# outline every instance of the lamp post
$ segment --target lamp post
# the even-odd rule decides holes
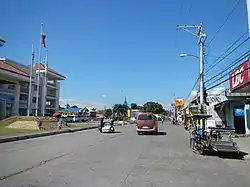
[[[204,96],[204,74],[203,69],[204,71],[203,64],[203,56],[202,51],[200,57],[196,56],[197,55],[187,54],[180,54],[180,57],[189,57],[187,56],[193,57],[200,60],[200,105],[201,113],[203,113]],[[203,119],[202,121],[202,128],[203,126]],[[202,47],[201,48],[202,50]]]

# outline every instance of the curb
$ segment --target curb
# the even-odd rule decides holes
[[[9,137],[4,138],[0,138],[0,144],[3,143],[18,141],[23,140],[36,138],[48,136],[60,134],[67,133],[71,133],[81,131],[93,129],[98,128],[98,126],[94,126],[90,127],[81,128],[73,129],[67,129],[59,131],[47,132],[36,134],[24,135]]]
[[[250,134],[244,134],[240,135],[234,135],[233,138],[246,138],[250,137]]]

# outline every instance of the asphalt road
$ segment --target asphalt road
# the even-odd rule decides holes
[[[44,187],[60,187],[69,186],[78,187],[82,186],[87,187],[176,187],[209,187],[213,186],[240,187],[246,187],[250,185],[249,175],[250,169],[249,160],[242,161],[222,159],[215,157],[208,157],[196,155],[189,149],[188,140],[188,133],[183,130],[180,126],[174,126],[167,122],[160,125],[160,132],[167,132],[167,135],[163,133],[156,135],[148,135],[138,136],[135,130],[135,125],[129,125],[115,128],[121,133],[107,134],[101,134],[96,129],[88,131],[59,135],[3,144],[0,145],[0,186],[27,187],[31,186]]]

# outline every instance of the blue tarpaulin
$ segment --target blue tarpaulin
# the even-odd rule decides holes
[[[82,109],[80,108],[74,108],[70,107],[65,109],[60,110],[60,112],[64,113],[62,112],[68,112],[77,113]]]

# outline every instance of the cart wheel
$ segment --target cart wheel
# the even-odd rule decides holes
[[[111,127],[110,130],[110,132],[114,132],[114,127]]]
[[[198,150],[200,155],[204,155],[204,149],[203,148],[199,148],[199,150]]]

